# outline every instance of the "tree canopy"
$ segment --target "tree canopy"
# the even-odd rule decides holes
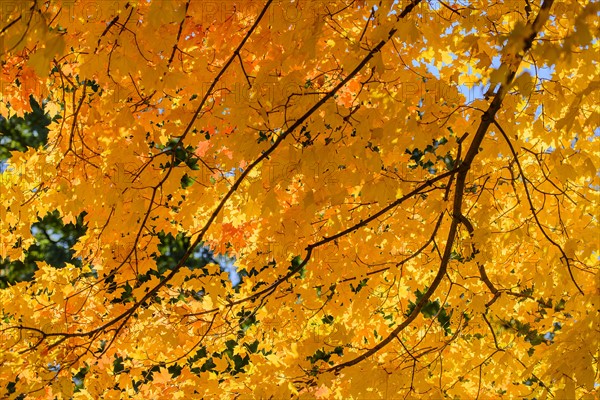
[[[0,288],[0,397],[20,399],[223,398],[428,398],[435,399],[512,398],[543,399],[596,398],[599,384],[600,308],[598,210],[600,150],[599,61],[600,3],[581,1],[379,1],[359,0],[95,1],[3,1],[0,25],[2,145],[7,146],[0,176],[0,262],[17,267]],[[62,232],[72,229],[58,259],[39,246],[40,223]],[[15,144],[10,132],[33,115],[44,129],[18,128],[32,133],[25,146]],[[211,254],[234,258],[241,281],[233,283]],[[20,276],[17,263],[38,262]]]

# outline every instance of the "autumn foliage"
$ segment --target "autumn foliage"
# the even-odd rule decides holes
[[[426,399],[591,399],[598,395],[600,331],[598,212],[600,149],[598,2],[545,0],[487,1],[278,1],[23,1],[1,2],[1,115],[5,118],[27,114],[32,95],[52,119],[46,146],[13,153],[0,176],[0,258],[18,261],[35,242],[30,226],[56,210],[65,224],[82,218],[86,231],[72,249],[82,266],[39,263],[34,278],[0,290],[0,398],[86,399],[301,398],[335,399],[421,398]],[[191,261],[205,247],[234,258],[242,281],[235,287],[216,263],[198,267]],[[163,237],[184,240],[186,250],[166,268],[156,267]]]

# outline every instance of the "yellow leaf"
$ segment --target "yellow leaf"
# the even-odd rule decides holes
[[[51,119],[52,118],[61,113],[62,108],[60,104],[56,102],[50,101],[49,101],[44,105],[44,109],[48,114],[49,115]]]

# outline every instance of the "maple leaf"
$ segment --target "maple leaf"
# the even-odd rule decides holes
[[[160,385],[165,385],[169,384],[172,380],[172,376],[166,368],[160,368],[158,372],[154,372],[152,376],[152,380],[155,384]]]

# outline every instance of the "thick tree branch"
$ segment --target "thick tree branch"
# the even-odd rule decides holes
[[[501,85],[490,106],[482,116],[481,121],[465,157],[459,165],[459,171],[456,177],[455,195],[453,201],[453,219],[450,227],[444,252],[438,272],[425,293],[417,303],[410,315],[379,343],[359,356],[353,359],[330,368],[326,371],[338,372],[347,367],[353,366],[376,353],[397,337],[416,318],[440,285],[446,273],[453,247],[462,210],[465,182],[472,163],[480,150],[480,146],[490,125],[492,124],[505,96],[508,92],[523,56],[531,47],[533,41],[547,19],[549,12],[554,0],[545,0],[534,22],[529,26],[532,30],[531,34],[524,40],[523,52],[518,56],[518,61],[512,65],[505,83]]]

